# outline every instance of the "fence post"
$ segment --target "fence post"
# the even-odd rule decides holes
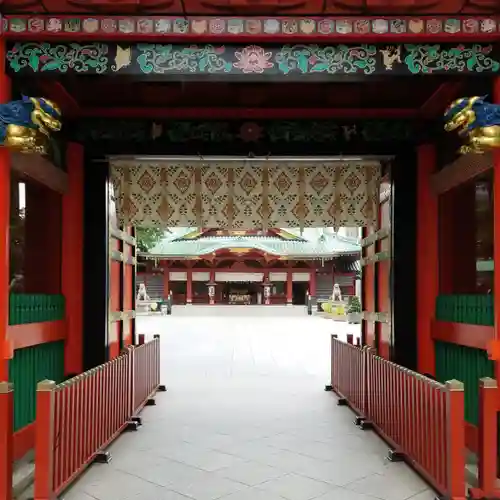
[[[138,345],[144,345],[145,343],[145,334],[139,334],[138,337]]]
[[[160,335],[155,333],[154,338],[157,342],[156,347],[156,358],[155,356],[157,383],[157,392],[163,392],[167,391],[167,386],[161,383],[161,350]]]
[[[333,334],[331,335],[330,352],[330,362],[331,366],[330,373],[330,383],[326,385],[325,386],[325,391],[333,391],[334,385],[334,372],[335,368],[333,358],[334,358],[335,342],[336,342],[338,338],[338,334]]]
[[[13,472],[13,385],[7,382],[0,382],[0,498],[8,500],[12,500],[12,488],[13,484],[12,480]]]
[[[53,484],[54,452],[54,423],[55,391],[56,385],[55,381],[45,380],[37,384],[36,411],[35,461],[35,471],[34,496],[35,500],[54,500],[55,496]]]
[[[446,452],[447,476],[446,481],[447,497],[451,500],[465,499],[466,492],[465,469],[465,428],[464,405],[464,384],[456,380],[451,380],[446,382]]]
[[[495,487],[497,475],[497,417],[498,385],[496,379],[488,378],[481,378],[479,384],[479,411],[478,434],[478,488],[472,488],[470,491],[472,498],[498,498],[498,493]]]
[[[130,408],[129,412],[131,420],[133,421],[135,416],[135,406],[134,408],[135,402],[135,349],[133,348],[128,351],[129,372],[130,384],[130,391],[129,404]]]
[[[353,334],[347,334],[347,343],[351,345],[353,345],[354,339],[354,338]]]

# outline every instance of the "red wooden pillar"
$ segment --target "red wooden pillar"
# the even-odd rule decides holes
[[[25,229],[24,289],[25,293],[38,293],[57,294],[61,293],[61,230],[62,218],[61,214],[62,198],[61,194],[34,182],[26,182],[26,206]]]
[[[493,154],[494,159],[493,172],[494,179],[493,182],[493,197],[494,203],[493,212],[494,210],[493,221],[494,261],[497,265],[494,274],[494,284],[493,288],[494,304],[494,312],[495,352],[495,379],[500,382],[500,359],[497,358],[500,353],[500,151],[496,150]],[[494,78],[493,103],[500,103],[500,77]]]
[[[436,168],[436,153],[435,146],[431,144],[425,144],[418,147],[417,198],[417,344],[418,352],[417,356],[418,370],[422,373],[435,374],[435,357],[434,344],[431,334],[431,323],[434,317],[436,300],[439,289],[438,246],[438,202],[437,197],[431,190],[431,177]]]
[[[214,285],[210,285],[214,287],[214,294],[209,297],[209,301],[210,305],[214,305],[216,301],[215,298],[216,285],[215,284],[215,269],[210,269],[210,275],[209,282]]]
[[[191,306],[192,302],[192,270],[190,267],[187,271],[187,275],[186,294],[186,304]]]
[[[287,305],[292,305],[293,299],[293,278],[292,271],[289,267],[287,270]]]
[[[169,295],[169,271],[168,267],[164,263],[163,268],[163,286],[164,290],[163,291],[163,295],[164,299],[168,299]]]
[[[84,175],[84,150],[80,144],[69,143],[66,155],[68,182],[68,188],[63,197],[62,205],[62,292],[65,297],[66,305],[67,336],[65,346],[65,374],[80,374],[83,369],[83,300],[83,209],[84,195],[83,191]]]
[[[312,269],[310,272],[309,287],[309,295],[312,297],[316,297],[316,269]]]
[[[272,287],[267,287],[263,285],[262,288],[263,301],[261,302],[265,305],[271,305],[271,291]],[[263,284],[265,284],[269,283],[269,269],[265,269],[264,271],[263,280]]]
[[[10,347],[7,337],[7,332],[9,317],[9,277],[10,273],[9,264],[10,238],[10,192],[11,174],[10,155],[8,150],[4,148],[0,148],[0,233],[2,236],[0,239],[0,345],[2,349],[2,355],[0,361],[0,381],[8,381],[8,359],[10,356]],[[0,37],[0,103],[7,103],[11,98],[11,94],[10,81],[5,70],[6,52],[5,39]]]

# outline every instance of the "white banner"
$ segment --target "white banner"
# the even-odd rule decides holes
[[[210,279],[210,272],[193,272],[192,275],[192,279],[193,281],[202,282],[208,282]]]
[[[272,282],[286,282],[287,280],[287,273],[285,272],[270,272],[269,275],[269,280]]]
[[[308,282],[310,279],[310,273],[302,273],[298,272],[300,273],[293,273],[292,276],[292,280],[295,282]]]
[[[171,272],[170,271],[169,276],[170,281],[187,281],[187,272]]]
[[[216,275],[216,282],[263,282],[263,273],[255,273],[233,272],[217,272]]]

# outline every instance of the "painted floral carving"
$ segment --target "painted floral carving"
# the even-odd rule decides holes
[[[273,52],[267,52],[261,47],[255,45],[251,45],[243,48],[241,51],[236,51],[235,56],[239,60],[232,65],[236,68],[242,70],[243,73],[263,73],[265,69],[273,68],[274,63],[270,61]]]

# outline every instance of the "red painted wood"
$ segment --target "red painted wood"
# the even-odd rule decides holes
[[[11,325],[8,327],[7,336],[11,349],[12,354],[15,349],[20,349],[46,343],[65,340],[67,336],[67,322],[63,320],[24,324],[16,325]]]
[[[362,280],[362,306],[364,311],[371,312],[376,312],[375,303],[375,269],[373,264],[363,267]],[[372,321],[362,320],[363,338],[364,344],[377,348],[378,347],[375,343],[375,323]],[[372,256],[375,252],[374,244],[363,248],[362,255],[364,258]],[[368,228],[363,228],[363,239],[375,232],[375,228],[372,227]]]
[[[124,261],[123,265],[124,267],[122,279],[123,279],[123,311],[127,312],[133,310],[133,297],[135,293],[133,285],[133,278],[135,270],[135,265],[126,262],[126,260],[133,257],[133,246],[126,242],[122,242],[123,245]],[[123,319],[123,331],[124,339],[123,337],[124,346],[130,345],[133,343],[132,332],[132,326],[135,319],[131,318],[129,319]],[[133,236],[133,228],[129,226],[124,230],[129,236]]]
[[[69,142],[66,155],[68,188],[62,199],[62,265],[61,270],[62,290],[66,300],[66,316],[68,323],[68,336],[65,346],[65,374],[77,374],[82,372],[83,368],[83,303],[82,299],[83,293],[83,257],[84,253],[83,236],[83,195],[84,157],[83,147],[79,144]]]
[[[493,154],[494,172],[493,189],[494,207],[493,211],[494,229],[493,235],[494,247],[494,261],[500,262],[500,172],[500,152],[496,150]],[[494,295],[494,339],[496,344],[500,343],[500,271],[494,274],[494,290],[498,291]],[[496,77],[493,81],[493,103],[500,103],[500,78]],[[500,360],[496,360],[495,365],[495,380],[500,381]]]
[[[193,119],[201,120],[212,119],[215,115],[219,119],[265,119],[271,117],[275,119],[291,119],[299,117],[303,119],[362,118],[416,118],[419,110],[408,108],[381,109],[375,108],[295,108],[291,107],[287,108],[198,108],[126,107],[93,108],[92,107],[81,110],[80,117],[124,118],[171,119],[171,120],[182,119],[188,120]]]
[[[431,325],[432,339],[484,350],[488,350],[489,344],[495,339],[494,327],[488,326],[446,322],[432,320]]]
[[[417,328],[418,370],[422,373],[435,375],[435,354],[431,331],[431,321],[434,317],[436,301],[439,291],[439,275],[438,224],[439,220],[438,213],[438,196],[431,191],[430,181],[431,177],[436,168],[436,147],[430,143],[418,147],[417,190],[417,277]]]
[[[120,284],[122,279],[121,274],[121,266],[120,262],[111,259],[110,264],[110,276],[109,289],[110,295],[109,299],[110,303],[110,312],[117,312],[121,311],[120,296]],[[108,345],[109,359],[114,359],[119,355],[120,351],[120,342],[119,344],[120,330],[121,326],[119,321],[114,321],[109,324],[109,343]],[[112,238],[110,242],[111,249],[109,250],[119,251],[119,240]]]
[[[0,317],[0,381],[5,381],[9,380],[8,364],[6,360],[6,355],[10,349],[6,342],[9,317],[9,292],[7,284],[10,282],[9,271],[9,263],[10,241],[9,231],[10,225],[10,203],[11,177],[10,172],[11,166],[10,162],[11,156],[7,149],[0,147],[0,236],[0,284]],[[0,102],[8,102],[11,97],[10,81],[6,74],[5,69],[6,53],[5,40],[0,37]]]

